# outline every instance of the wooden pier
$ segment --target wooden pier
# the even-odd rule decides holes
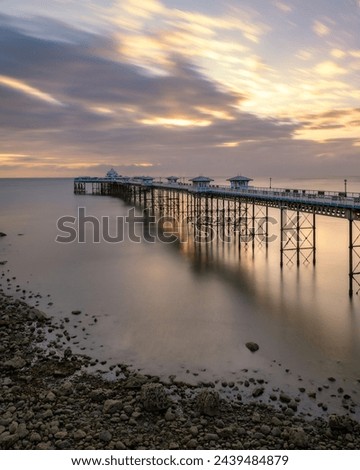
[[[189,180],[189,183],[179,182],[179,178],[173,176],[166,178],[166,182],[149,177],[121,177],[114,170],[110,170],[105,177],[78,177],[74,179],[74,193],[79,194],[108,195],[120,197],[128,203],[142,208],[148,214],[193,225],[198,234],[202,234],[205,241],[209,233],[230,237],[235,235],[241,244],[255,248],[255,240],[259,240],[268,248],[269,238],[269,209],[274,208],[280,211],[280,266],[295,257],[296,264],[307,263],[316,263],[316,219],[318,215],[343,219],[348,222],[349,244],[349,296],[360,293],[360,193],[302,190],[286,188],[269,188],[249,186],[250,178],[242,177],[229,178],[230,186],[212,185],[213,179],[202,176]]]

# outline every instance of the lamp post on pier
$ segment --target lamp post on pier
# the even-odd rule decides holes
[[[344,189],[345,197],[347,197],[347,179],[344,179]]]

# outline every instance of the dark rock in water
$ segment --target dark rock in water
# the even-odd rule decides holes
[[[8,235],[2,232],[0,232],[0,237],[4,237]]]
[[[8,263],[7,262],[5,259],[4,261],[0,261],[0,265],[4,265]]]
[[[291,401],[291,397],[290,397],[286,394],[283,392],[281,392],[279,396],[280,401],[283,403],[290,403]]]
[[[246,346],[251,352],[257,352],[255,351],[259,350],[259,345],[256,343],[252,342],[248,342],[247,341]]]
[[[261,396],[264,392],[264,387],[258,387],[254,389],[252,393],[252,396],[256,398],[257,397]]]
[[[71,313],[74,315],[80,315],[82,313],[81,310],[73,310]]]

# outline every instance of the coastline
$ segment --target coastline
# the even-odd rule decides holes
[[[0,449],[134,449],[251,449],[360,449],[360,425],[349,416],[331,415],[327,418],[307,419],[296,411],[296,403],[290,396],[281,396],[282,408],[256,402],[242,403],[240,399],[222,399],[211,383],[192,385],[181,382],[162,382],[159,377],[139,374],[123,363],[116,366],[116,381],[107,381],[100,375],[87,372],[91,358],[84,355],[74,354],[71,349],[71,338],[67,336],[64,325],[55,325],[52,319],[38,309],[0,291],[0,346],[2,360],[0,366]],[[64,347],[59,340],[46,343],[46,331],[55,331],[58,338],[66,338],[68,345]]]

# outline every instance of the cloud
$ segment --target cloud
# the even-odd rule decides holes
[[[174,55],[167,74],[160,76],[148,73],[142,68],[130,64],[118,55],[113,59],[118,45],[100,36],[84,34],[87,40],[74,42],[59,41],[36,37],[8,24],[2,17],[1,39],[6,46],[0,57],[0,67],[4,74],[2,79],[6,86],[1,87],[2,112],[0,116],[1,142],[12,142],[6,153],[37,155],[42,159],[44,168],[83,168],[87,161],[92,161],[91,167],[95,169],[94,159],[110,162],[116,159],[138,168],[139,162],[148,162],[156,168],[160,164],[158,160],[163,153],[161,165],[169,151],[187,153],[189,149],[207,149],[229,142],[290,138],[296,126],[289,123],[283,124],[274,119],[262,119],[249,113],[240,112],[239,107],[246,98],[240,93],[222,89],[182,56]],[[26,161],[38,170],[41,166],[41,161]],[[45,160],[50,156],[59,162]],[[44,20],[38,18],[39,29]]]
[[[315,132],[335,132],[359,120],[355,113],[337,117],[342,121],[333,123],[331,116],[304,116],[307,110],[329,111],[340,96],[353,92],[351,87],[336,78],[343,72],[334,72],[335,62],[325,60],[314,66],[321,69],[290,70],[286,75],[278,74],[258,55],[249,48],[240,29],[241,41],[233,41],[230,35],[223,40],[218,36],[219,31],[233,31],[235,20],[222,15],[219,29],[208,15],[201,15],[195,20],[179,14],[174,17],[177,27],[158,31],[153,35],[155,52],[148,52],[149,63],[131,63],[127,40],[130,36],[117,34],[106,36],[77,30],[59,22],[41,18],[23,19],[20,26],[7,17],[0,15],[0,66],[3,82],[0,86],[1,99],[0,130],[0,170],[13,175],[19,172],[47,175],[54,174],[102,174],[108,166],[116,166],[122,173],[139,174],[138,172],[192,174],[204,171],[215,174],[225,167],[230,174],[238,172],[239,166],[246,166],[251,174],[300,172],[301,160],[310,164],[311,156],[331,151],[329,143],[311,142]],[[349,138],[336,148],[347,156],[352,169],[357,140]],[[149,18],[164,15],[170,21],[168,10],[150,1],[147,8]],[[336,157],[331,171],[341,167],[341,159]],[[165,62],[155,70],[158,52]],[[213,75],[208,73],[207,64],[213,64]],[[161,7],[161,13],[153,13],[155,6]],[[260,39],[263,31],[260,27],[256,36]],[[54,32],[48,36],[43,33],[46,29]],[[299,100],[300,89],[305,93]],[[314,81],[314,71],[319,75]],[[143,34],[144,41],[150,36]]]
[[[62,106],[63,104],[59,101],[49,94],[36,88],[31,86],[24,82],[13,78],[0,75],[0,86],[5,86],[25,94],[36,99],[40,100],[53,105]]]
[[[331,29],[325,24],[318,20],[315,20],[313,23],[313,30],[317,36],[322,37],[327,36],[331,33]]]
[[[343,75],[348,73],[348,71],[334,62],[330,61],[324,61],[322,62],[317,64],[315,68],[314,67],[315,72],[322,76],[326,76],[331,77],[337,75]]]
[[[288,13],[292,11],[292,7],[288,4],[282,1],[278,0],[274,2],[274,4],[277,8],[283,12]]]

